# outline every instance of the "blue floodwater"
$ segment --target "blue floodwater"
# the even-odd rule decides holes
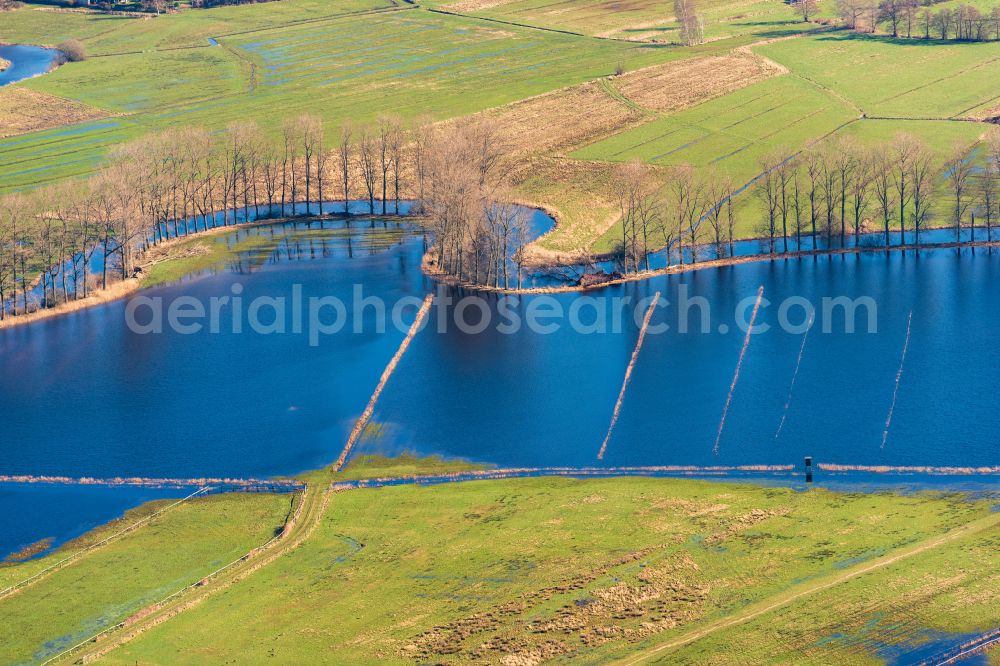
[[[0,58],[10,61],[11,65],[0,73],[0,86],[6,85],[49,72],[59,53],[57,49],[53,49],[26,45],[0,45]]]
[[[354,452],[442,454],[506,466],[574,466],[800,464],[806,454],[820,463],[877,465],[996,466],[1000,359],[994,352],[1000,327],[1000,252],[964,249],[799,258],[696,271],[579,294],[523,297],[510,309],[523,319],[545,299],[593,324],[595,306],[613,308],[615,298],[632,300],[622,328],[602,333],[575,331],[564,322],[555,332],[500,333],[497,296],[485,297],[493,323],[477,335],[456,329],[456,305],[438,303],[389,382],[372,417],[376,435],[360,441]],[[264,477],[316,468],[335,460],[425,294],[438,286],[419,269],[427,241],[419,231],[394,222],[354,221],[349,235],[342,221],[233,229],[231,242],[264,236],[270,242],[215,273],[200,275],[117,302],[0,332],[0,474],[175,477],[214,476]],[[259,296],[293,298],[292,285],[300,285],[302,298],[337,296],[350,306],[355,294],[381,297],[390,307],[402,297],[410,297],[401,328],[376,331],[374,305],[311,347],[307,332],[294,333],[286,310],[287,334],[235,333],[224,319],[220,332],[144,334],[128,331],[124,315],[130,302],[160,297],[166,307],[180,297],[240,296],[244,304]],[[824,297],[871,298],[876,332],[868,334],[866,312],[858,314],[859,333],[845,334],[843,311],[818,319],[808,338],[784,426],[776,438],[803,335],[776,327],[780,302],[798,296],[820,308]],[[653,325],[669,323],[669,331],[648,333],[603,461],[596,459],[636,340],[635,303],[659,290],[672,306],[655,311]],[[753,298],[762,284],[767,300],[756,322],[773,328],[751,338],[716,455],[712,450],[744,336],[736,326],[736,303]],[[997,489],[997,476],[955,478],[908,475],[898,478],[900,487],[914,487],[921,476],[933,487]],[[697,331],[698,307],[679,318],[677,304],[685,288],[690,298],[703,297],[710,308],[708,333],[678,331],[681,318]],[[888,437],[882,442],[911,310],[912,330]],[[32,541],[61,532],[46,520],[28,530],[4,502],[2,509]],[[86,506],[66,503],[60,519],[97,524]],[[850,478],[817,471],[818,483],[850,485]],[[368,238],[397,230],[391,247],[373,247]],[[861,483],[892,486],[891,477],[868,475]],[[479,305],[464,309],[466,321],[475,325]],[[788,317],[798,324],[804,318],[797,306]],[[800,484],[796,474],[776,482]],[[456,300],[463,292],[444,290]]]
[[[146,502],[159,499],[186,497],[193,489],[162,489],[142,487],[123,487],[74,485],[0,483],[0,509],[4,516],[4,529],[0,531],[0,560],[10,554],[47,538],[53,538],[51,548],[57,548],[64,543],[100,525],[122,516],[127,510]]]

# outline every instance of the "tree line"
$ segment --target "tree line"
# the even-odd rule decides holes
[[[945,222],[955,231],[955,242],[961,241],[963,229],[985,228],[987,241],[993,242],[993,228],[1000,217],[1000,130],[993,130],[983,144],[980,158],[966,146],[957,146],[945,160],[943,173],[937,168],[938,158],[925,142],[903,132],[890,141],[867,146],[846,137],[789,157],[787,152],[775,151],[760,159],[760,174],[749,186],[761,213],[753,229],[769,254],[803,250],[803,237],[810,239],[812,249],[824,238],[828,247],[860,246],[865,234],[878,233],[885,248],[893,244],[893,234],[899,233],[899,244],[921,244],[921,234],[933,223]],[[619,207],[621,226],[618,254],[625,273],[650,269],[649,253],[663,249],[672,263],[696,262],[706,257],[723,258],[733,255],[736,232],[735,191],[731,180],[710,169],[699,173],[689,166],[674,167],[666,175],[636,161],[619,167],[612,182],[612,195]],[[933,218],[946,211],[945,220]]]
[[[849,29],[875,32],[881,25],[895,38],[914,38],[968,41],[983,41],[1000,40],[1000,5],[994,6],[988,15],[972,5],[960,5],[954,8],[944,7],[936,11],[932,9],[933,2],[925,0],[837,0],[837,13],[843,25]],[[803,12],[803,7],[812,6],[815,12],[815,0],[798,0],[795,4]],[[806,21],[809,14],[803,13]]]
[[[101,169],[89,179],[69,181],[0,198],[0,318],[83,298],[95,289],[136,275],[138,262],[153,248],[167,240],[244,220],[329,213],[329,201],[339,200],[346,212],[352,200],[364,200],[369,216],[399,214],[403,197],[411,197],[435,239],[434,261],[440,269],[477,284],[511,285],[513,267],[526,240],[526,216],[509,193],[507,149],[494,125],[484,121],[435,125],[423,119],[410,126],[393,116],[382,116],[374,126],[341,125],[330,141],[318,116],[306,114],[285,121],[277,132],[266,132],[253,121],[236,122],[217,134],[203,128],[176,128],[144,136],[114,148]]]
[[[520,284],[529,219],[512,193],[510,145],[496,124],[482,120],[437,124],[422,120],[410,125],[387,115],[372,126],[341,125],[329,141],[320,118],[304,113],[268,134],[252,121],[236,122],[217,134],[202,128],[176,128],[145,136],[114,148],[103,167],[89,179],[68,181],[0,198],[0,318],[85,297],[94,290],[137,274],[144,255],[164,241],[247,219],[324,215],[334,199],[347,211],[352,201],[362,201],[369,216],[400,213],[407,199],[435,240],[428,257],[429,268],[470,283],[508,288]],[[843,246],[862,243],[862,234],[879,231],[888,246],[894,233],[917,244],[935,212],[947,211],[958,241],[963,228],[984,227],[990,241],[1000,208],[1000,128],[982,144],[983,159],[973,158],[963,146],[947,158],[943,176],[931,149],[910,135],[900,134],[891,142],[867,147],[849,139],[829,142],[789,158],[775,152],[760,160],[760,176],[749,185],[762,213],[753,229],[773,254],[803,248],[803,236]],[[696,262],[708,256],[731,257],[737,235],[734,182],[715,171],[682,166],[670,170],[665,180],[661,171],[637,162],[622,165],[612,177],[611,195],[621,214],[619,257],[626,273],[650,269],[649,253],[664,249],[672,263]]]

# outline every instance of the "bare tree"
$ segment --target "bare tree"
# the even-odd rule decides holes
[[[823,156],[810,148],[804,155],[805,173],[808,181],[806,186],[809,205],[809,221],[811,230],[812,244],[813,249],[817,248],[818,236],[817,225],[820,214],[820,207],[821,186],[823,170]]]
[[[901,133],[896,135],[890,147],[890,152],[893,169],[892,175],[895,189],[896,202],[898,206],[898,220],[900,227],[900,244],[905,244],[906,240],[905,211],[911,196],[909,188],[909,177],[911,170],[911,163],[914,154],[918,149],[918,142],[913,136],[905,133]]]
[[[915,244],[919,246],[921,232],[927,225],[933,201],[935,174],[932,167],[934,154],[925,144],[918,144],[910,162],[910,177],[912,196],[912,216],[915,240]]]
[[[376,153],[376,142],[369,129],[365,128],[361,133],[359,143],[359,159],[362,176],[368,196],[369,204],[369,214],[374,215],[374,204],[378,173],[378,169]]]
[[[884,247],[890,247],[890,223],[895,203],[893,196],[894,191],[893,178],[891,173],[893,165],[891,160],[884,150],[878,150],[872,157],[873,190],[878,209],[883,218],[884,230]]]
[[[855,168],[851,184],[852,188],[851,195],[853,206],[853,229],[855,246],[860,245],[860,237],[871,202],[873,183],[873,159],[872,152],[859,147],[855,155]]]
[[[397,121],[390,136],[389,147],[390,159],[392,167],[393,177],[393,186],[394,214],[399,215],[400,194],[400,190],[404,157],[403,152],[407,138],[407,134],[400,123]]]
[[[754,191],[764,210],[765,216],[761,230],[768,236],[768,251],[771,255],[776,252],[776,241],[778,221],[781,209],[781,198],[782,182],[781,169],[783,157],[780,153],[772,152],[760,159],[759,166],[761,172],[754,184]]]
[[[303,114],[294,120],[298,127],[296,133],[302,140],[304,164],[305,168],[305,193],[306,215],[311,214],[310,202],[312,198],[311,184],[313,168],[313,158],[323,151],[323,131],[322,120],[317,116],[309,114]],[[319,171],[319,163],[317,159],[316,170]],[[322,202],[322,196],[319,201]]]
[[[290,200],[293,216],[295,211],[298,195],[297,187],[298,183],[298,152],[301,141],[300,133],[301,127],[296,119],[285,119],[282,128],[283,156],[282,163],[282,215],[285,216],[285,193],[290,190]]]
[[[802,18],[803,22],[809,22],[811,17],[818,12],[818,0],[794,0],[793,5],[794,9]]]
[[[711,241],[715,249],[716,258],[723,258],[731,253],[732,233],[727,214],[731,209],[731,201],[734,189],[732,180],[730,176],[721,177],[716,173],[710,173],[705,177],[706,183],[707,200],[711,205],[705,217],[711,236]]]
[[[350,122],[345,122],[341,127],[340,136],[338,146],[338,162],[339,172],[342,188],[345,215],[349,215],[350,211],[349,208],[350,178],[352,158],[352,140],[353,128]]]
[[[694,0],[674,0],[674,10],[675,18],[678,22],[680,26],[680,32],[681,42],[686,45],[693,45],[702,43],[704,40],[704,21],[702,16],[698,11]]]
[[[974,164],[965,146],[956,146],[945,166],[948,181],[950,185],[953,199],[952,218],[956,235],[956,241],[961,241],[961,228],[962,222],[971,205],[970,180],[974,172]]]
[[[992,243],[992,228],[994,221],[1000,218],[1000,129],[993,129],[987,137],[986,144],[985,168],[983,169],[981,190],[983,213],[987,228],[987,240]]]

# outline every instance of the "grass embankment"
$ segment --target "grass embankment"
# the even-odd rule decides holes
[[[232,494],[193,499],[169,509],[146,525],[79,558],[68,565],[41,576],[27,586],[0,600],[0,623],[4,628],[4,641],[0,642],[0,662],[11,663],[42,661],[95,634],[241,556],[272,538],[288,516],[294,495]],[[145,504],[117,520],[64,545],[49,556],[16,565],[0,566],[0,587],[4,589],[119,531],[174,501],[170,500]]]
[[[109,663],[189,663],[235,659],[304,663],[325,654],[356,663],[467,663],[475,661],[534,663],[543,658],[568,657],[600,661],[656,639],[679,635],[785,591],[795,584],[862,566],[976,520],[996,521],[987,503],[940,496],[850,495],[692,481],[648,478],[577,480],[538,478],[336,492],[315,531],[303,544],[260,570],[245,584],[231,586],[103,657]],[[943,615],[934,626],[954,632],[998,621],[995,584],[971,576],[964,582],[964,613],[953,620]],[[926,584],[927,596],[943,602],[931,580],[964,565],[968,552],[948,549],[941,560],[915,559],[910,565]],[[851,587],[825,589],[819,604],[848,603]],[[904,588],[890,588],[889,602],[906,608]],[[395,461],[373,461],[368,472],[396,467]],[[410,459],[400,466],[409,473],[422,464]],[[892,631],[878,631],[879,640],[894,643]],[[724,644],[714,656],[726,660]],[[780,636],[767,636],[774,649]]]

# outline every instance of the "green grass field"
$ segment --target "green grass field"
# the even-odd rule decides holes
[[[590,160],[630,161],[634,159],[662,166],[688,165],[715,169],[732,177],[737,184],[743,184],[760,172],[759,159],[779,147],[792,153],[820,139],[856,117],[849,106],[810,83],[794,77],[783,76],[762,82],[596,143],[574,153],[573,157]]]
[[[451,11],[548,29],[618,39],[657,42],[679,42],[679,29],[672,2],[663,0],[634,0],[612,3],[602,0],[583,0],[575,2],[553,2],[549,0],[516,0],[512,2],[478,2],[474,0],[432,0],[428,5]],[[762,38],[781,36],[812,27],[800,25],[801,20],[790,6],[778,0],[755,0],[749,3],[730,0],[708,0],[699,4],[699,10],[704,14],[706,39],[712,40],[741,35],[756,35]]]
[[[368,123],[387,111],[411,118],[425,113],[438,118],[459,116],[611,73],[619,62],[632,69],[684,55],[674,50],[498,26],[479,21],[413,11],[403,11],[317,22],[223,39],[224,46],[99,58],[72,64],[23,84],[41,91],[83,99],[93,106],[127,114],[114,119],[0,140],[0,191],[33,186],[92,172],[110,146],[146,132],[176,125],[199,125],[218,130],[234,120],[253,118],[275,132],[283,119],[305,111],[321,114],[331,129],[347,118]]]
[[[90,56],[102,56],[159,49],[206,47],[210,38],[340,17],[358,13],[398,8],[401,4],[388,0],[338,0],[332,3],[321,0],[283,0],[279,2],[264,3],[250,11],[245,6],[233,6],[194,11],[188,11],[146,18],[134,18],[79,11],[55,11],[47,7],[25,7],[5,14],[0,29],[0,42],[28,43],[54,46],[70,37],[82,40]]]
[[[108,544],[43,577],[0,602],[0,621],[4,628],[4,639],[0,644],[0,660],[4,663],[38,663],[113,625],[146,606],[198,581],[201,577],[233,561],[272,538],[289,514],[294,495],[265,495],[233,494],[198,498],[172,508],[130,534]],[[7,587],[122,529],[173,501],[152,502],[128,513],[125,517],[65,545],[51,555],[19,565],[0,567],[0,587]]]
[[[973,520],[991,520],[988,504],[954,497],[834,494],[695,481],[633,478],[606,480],[529,479],[351,491],[336,495],[317,531],[303,546],[258,572],[248,582],[227,589],[106,656],[105,663],[184,663],[273,660],[298,664],[327,654],[352,663],[463,663],[540,655],[598,661],[702,627],[794,585],[818,581]],[[884,587],[886,602],[905,608],[906,595],[916,589],[927,599],[946,608],[955,589],[932,584],[970,554],[961,548],[913,562],[908,585]],[[959,616],[940,615],[931,626],[946,631],[967,631],[999,620],[996,589],[967,575],[969,595]],[[843,584],[811,600],[829,610],[853,605],[856,587]],[[782,634],[755,635],[733,630],[738,639],[755,641],[757,649],[781,653]],[[814,636],[829,642],[819,657],[841,656],[835,634]],[[724,641],[707,655],[720,663],[730,663]],[[894,632],[876,627],[871,635],[892,644]],[[827,663],[800,650],[797,663]]]
[[[744,626],[720,632],[651,663],[715,663],[722,664],[755,663],[780,664],[821,663],[879,664],[912,651],[931,650],[937,642],[956,644],[995,628],[1000,614],[1000,599],[995,591],[1000,580],[991,561],[1000,543],[996,530],[967,537],[939,549],[848,582],[827,598],[799,601]]]
[[[940,118],[961,117],[992,100],[997,100],[1000,92],[994,83],[1000,76],[1000,50],[995,43],[943,43],[918,40],[894,40],[886,37],[844,32],[838,32],[779,42],[756,48],[758,52],[783,64],[796,73],[830,89],[857,105],[869,116],[909,118]]]

